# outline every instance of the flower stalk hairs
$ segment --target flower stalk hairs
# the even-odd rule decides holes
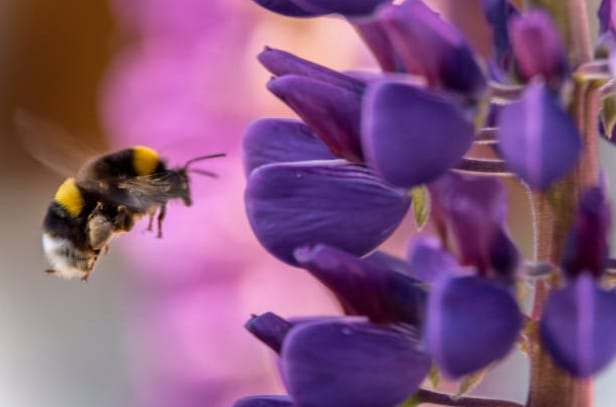
[[[600,38],[591,45],[584,0],[527,1],[525,7],[507,0],[478,0],[493,34],[492,57],[479,57],[460,30],[420,0],[254,0],[258,5],[281,15],[304,18],[338,14],[354,27],[378,62],[379,72],[338,72],[282,50],[265,48],[257,58],[273,76],[266,87],[297,114],[300,120],[267,118],[254,121],[245,132],[246,209],[253,231],[264,248],[281,261],[308,271],[334,294],[346,316],[286,319],[271,312],[252,317],[245,327],[278,354],[280,374],[288,396],[250,396],[236,402],[236,407],[296,406],[301,407],[408,407],[427,402],[453,406],[521,406],[515,402],[441,393],[435,386],[440,376],[469,382],[478,378],[517,347],[530,359],[529,407],[593,406],[592,378],[608,366],[616,354],[616,298],[610,271],[616,262],[609,258],[610,210],[604,174],[597,163],[597,138],[615,140],[616,106],[615,54],[616,1],[604,0],[599,8]],[[512,177],[528,189],[533,211],[534,256],[523,257],[506,227],[507,197],[501,180]],[[379,247],[396,229],[410,208],[420,228],[429,221],[434,234],[411,236],[405,259],[379,251]],[[533,296],[524,302],[523,287],[532,287]],[[476,154],[480,147],[492,155]]]

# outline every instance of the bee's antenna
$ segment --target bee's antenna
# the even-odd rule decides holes
[[[191,168],[186,170],[189,171],[193,173],[195,173],[213,178],[218,178],[218,176],[216,173],[209,171],[201,169],[195,169]]]
[[[226,156],[226,154],[224,153],[219,153],[215,154],[200,156],[193,158],[189,160],[185,163],[184,168],[187,169],[192,163],[208,159],[217,158]]]

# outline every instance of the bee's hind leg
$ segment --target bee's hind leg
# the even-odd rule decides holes
[[[146,231],[151,232],[153,229],[153,224],[155,212],[150,212],[148,216],[149,216],[148,225]]]
[[[162,205],[161,205],[158,212],[157,221],[157,238],[162,238],[162,223],[165,217],[166,213],[166,205],[164,204]]]

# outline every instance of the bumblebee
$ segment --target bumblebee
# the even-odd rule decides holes
[[[87,280],[101,253],[107,251],[109,243],[115,234],[131,231],[136,221],[147,214],[150,218],[148,230],[152,230],[154,216],[157,212],[157,236],[162,237],[162,223],[166,213],[166,206],[169,200],[180,199],[187,206],[192,205],[188,170],[210,176],[216,175],[203,170],[189,168],[192,163],[206,159],[223,156],[223,154],[208,155],[189,160],[183,167],[168,168],[156,151],[147,147],[137,146],[101,156],[90,161],[76,175],[65,180],[58,189],[44,219],[43,248],[52,268],[46,271],[68,279],[78,277]]]
[[[66,179],[59,187],[44,217],[42,243],[44,252],[51,266],[46,272],[68,279],[80,277],[85,282],[94,268],[101,253],[106,253],[110,242],[115,235],[130,231],[138,219],[149,215],[148,230],[152,230],[155,215],[157,220],[157,237],[162,237],[162,223],[165,217],[167,203],[171,200],[180,200],[187,206],[192,205],[188,172],[214,177],[215,173],[191,167],[193,163],[207,159],[221,157],[226,154],[216,154],[200,156],[190,160],[181,167],[169,168],[156,151],[145,146],[137,146],[110,153],[96,156],[78,169],[75,175]],[[48,158],[51,149],[41,145],[39,136],[32,140],[34,133],[58,133],[56,128],[32,116],[22,113],[16,118],[19,129],[25,136],[28,149],[34,156],[45,164],[56,169],[66,163],[62,156],[74,155],[72,150],[64,151],[56,157]],[[77,140],[67,140],[66,134],[56,138],[53,143],[62,143],[64,149],[78,146]]]

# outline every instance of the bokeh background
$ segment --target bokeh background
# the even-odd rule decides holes
[[[244,177],[241,166],[240,140],[243,128],[256,117],[291,115],[263,86],[269,76],[254,59],[265,44],[288,50],[338,69],[375,67],[350,27],[335,18],[299,21],[271,15],[246,0],[96,0],[88,1],[2,0],[0,8],[0,406],[135,406],[224,407],[242,395],[282,392],[271,353],[241,327],[251,314],[272,310],[284,316],[332,313],[336,309],[330,296],[304,272],[281,265],[265,253],[251,235],[243,210]],[[27,155],[12,122],[17,107],[69,129],[83,143],[106,150],[142,143],[156,148],[174,165],[197,155],[226,151],[228,158],[203,163],[203,167],[219,173],[219,180],[193,177],[194,206],[171,205],[161,239],[156,239],[141,222],[130,235],[119,237],[87,283],[61,281],[43,274],[46,264],[40,248],[40,224],[48,203],[62,178]],[[525,360],[515,353],[503,367],[497,368],[475,392],[523,401],[526,389]],[[616,373],[606,373],[597,381],[598,406],[611,406]],[[512,215],[514,231],[522,242],[529,237],[524,215]],[[393,251],[400,251],[413,223],[407,219],[400,234],[387,245]],[[479,43],[486,38],[470,18],[470,33]],[[604,161],[610,166],[616,151],[604,147]],[[525,212],[522,198],[512,212]]]

